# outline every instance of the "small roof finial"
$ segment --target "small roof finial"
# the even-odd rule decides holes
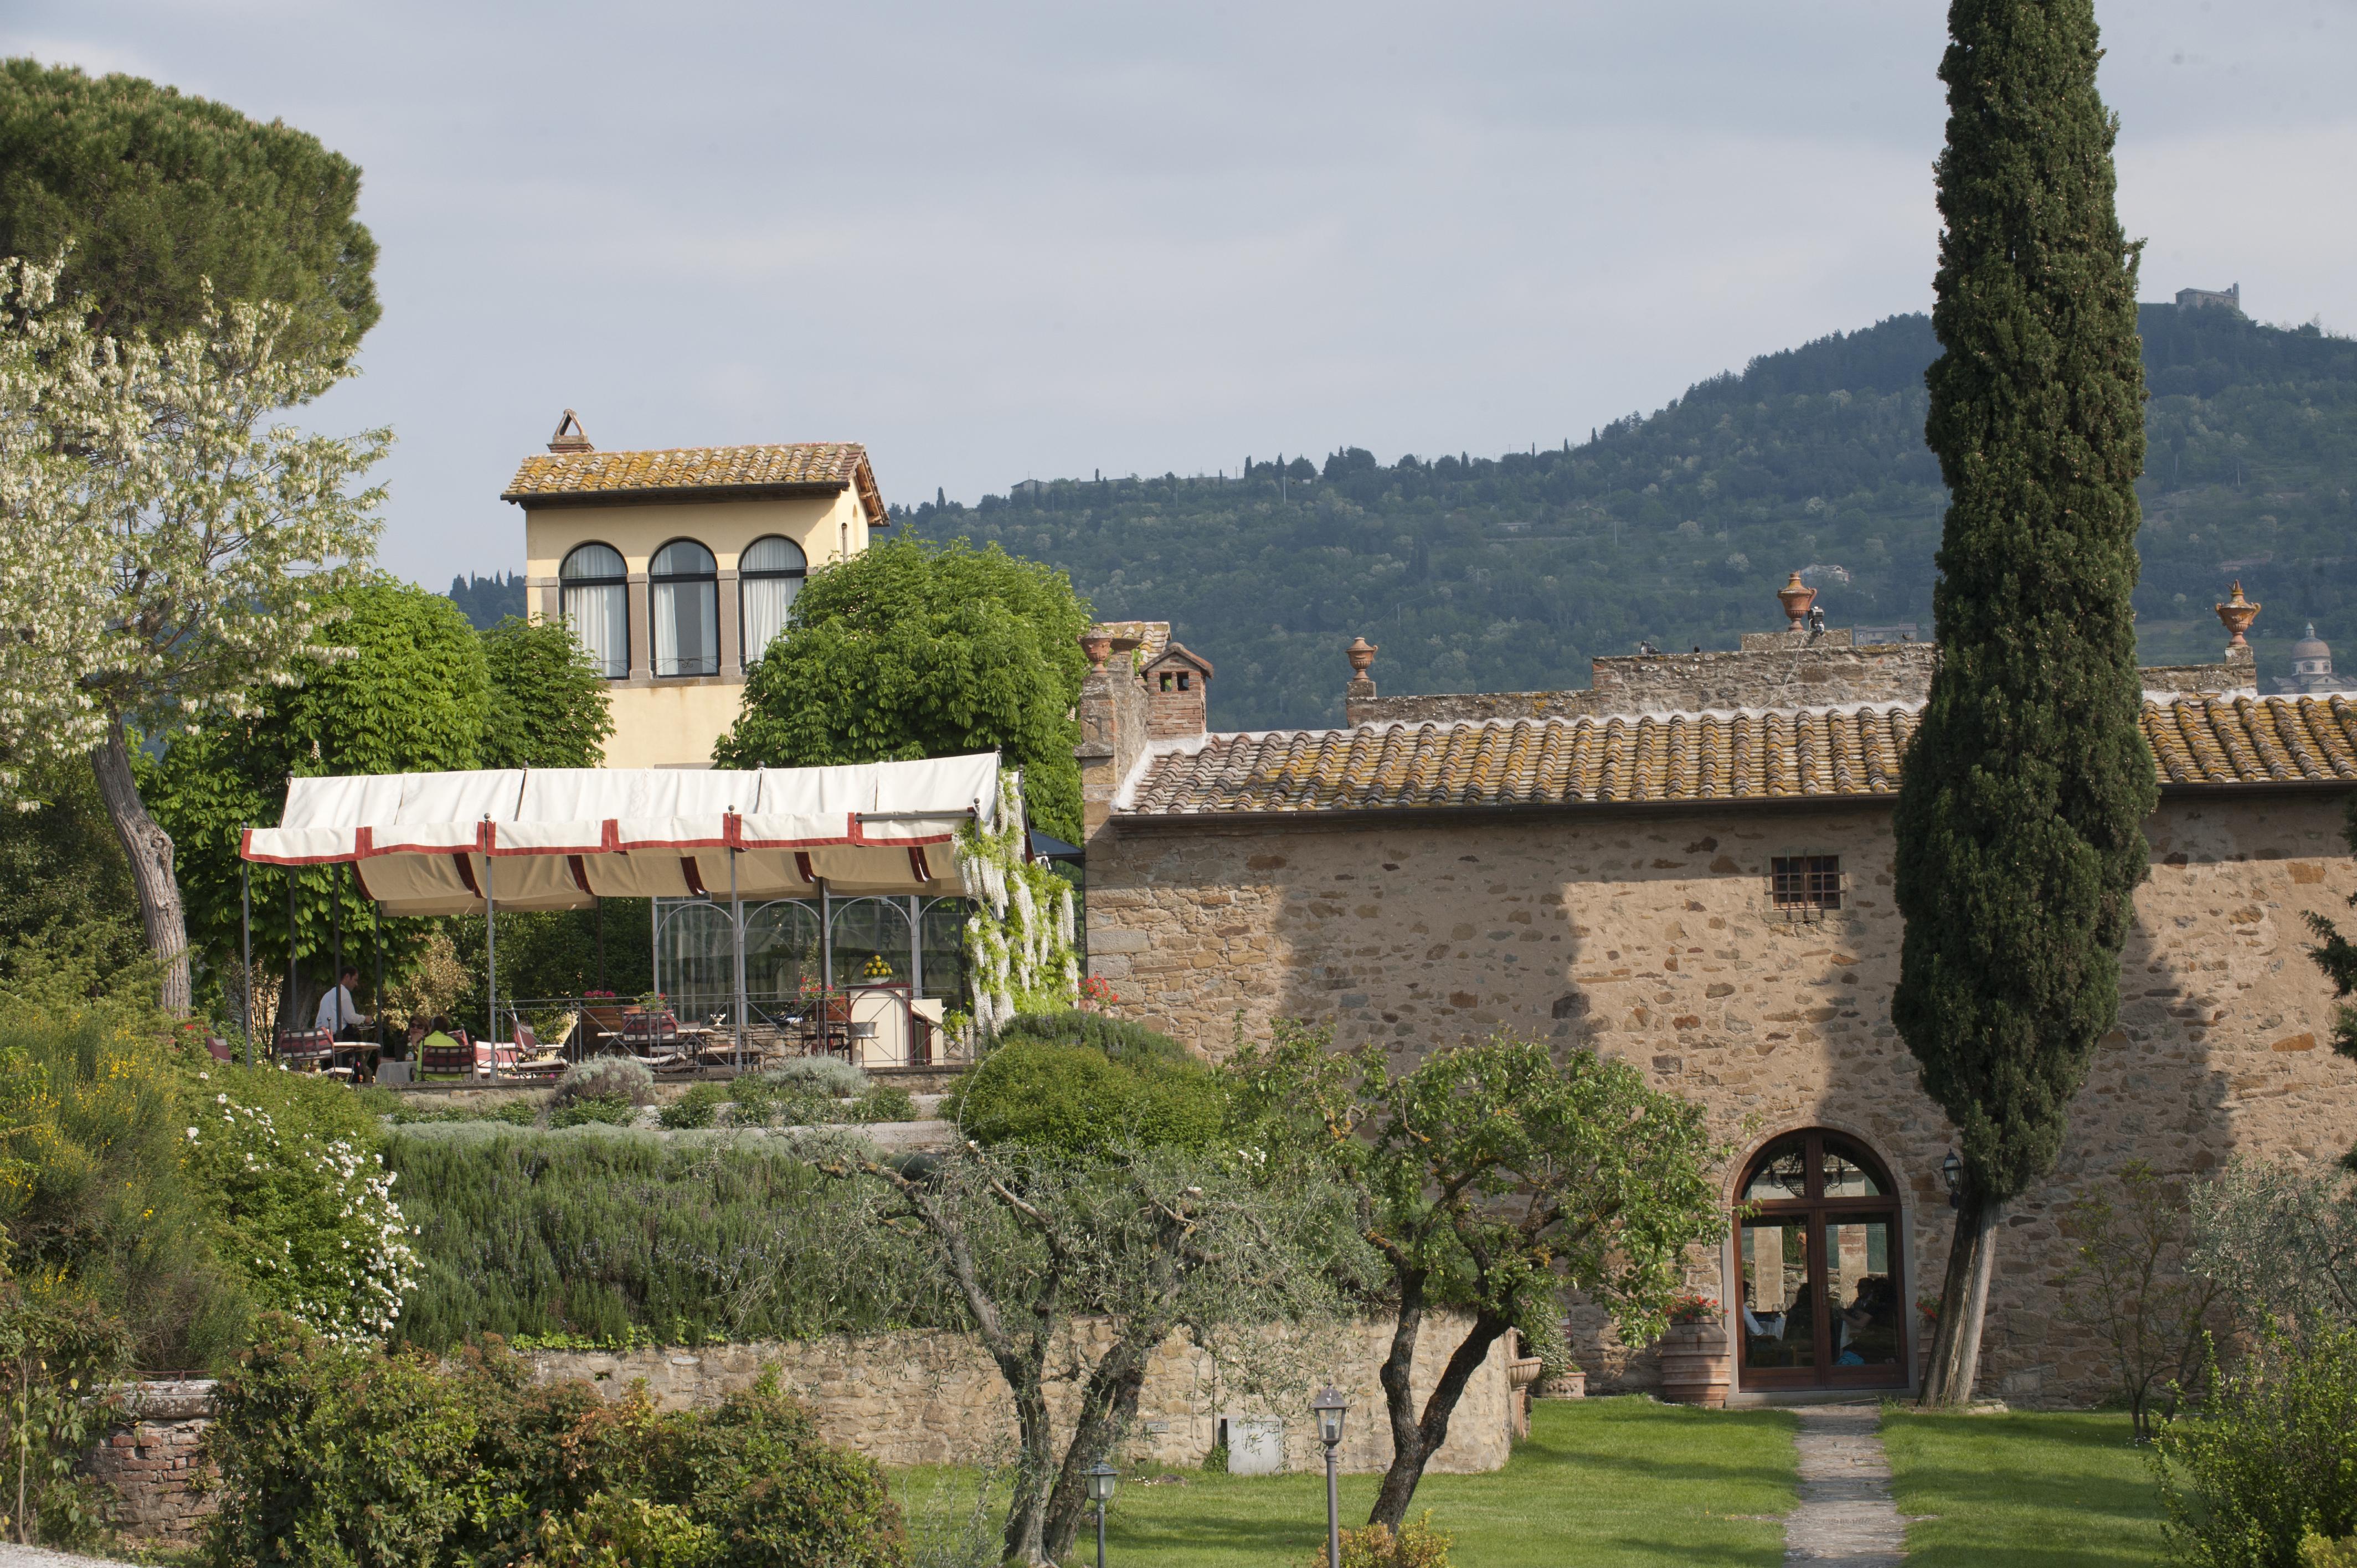
[[[1789,619],[1789,630],[1800,631],[1805,628],[1807,616],[1816,596],[1816,590],[1803,583],[1800,570],[1795,570],[1791,575],[1789,581],[1777,594],[1780,604]]]
[[[2263,605],[2245,599],[2241,583],[2235,580],[2228,601],[2213,606],[2215,612],[2230,634],[2229,650],[2248,646],[2244,634],[2262,608]]]
[[[1377,694],[1375,683],[1369,672],[1379,649],[1378,645],[1369,643],[1360,635],[1343,650],[1354,675],[1346,689],[1346,695],[1351,699],[1372,699]]]
[[[587,452],[594,449],[575,411],[567,407],[546,446],[551,453]]]

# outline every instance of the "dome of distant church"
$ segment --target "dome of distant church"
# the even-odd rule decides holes
[[[2328,644],[2317,637],[2314,626],[2312,622],[2307,624],[2303,637],[2291,647],[2291,656],[2296,662],[2315,660],[2330,660],[2330,651]]]

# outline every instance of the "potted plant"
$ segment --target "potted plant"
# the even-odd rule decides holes
[[[1076,1000],[1079,1010],[1092,1012],[1108,1012],[1120,1000],[1111,982],[1103,976],[1089,975],[1080,985]]]
[[[1670,1326],[1661,1343],[1663,1398],[1666,1402],[1724,1406],[1731,1379],[1731,1362],[1718,1300],[1689,1288],[1673,1297],[1669,1310]]]

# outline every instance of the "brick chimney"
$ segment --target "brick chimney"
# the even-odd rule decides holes
[[[559,424],[547,445],[547,449],[553,453],[567,453],[587,452],[594,449],[574,410],[565,409]]]
[[[1155,740],[1192,738],[1203,735],[1207,729],[1208,689],[1213,671],[1210,662],[1174,641],[1143,666],[1138,673],[1147,698],[1147,736]]]
[[[1079,639],[1091,664],[1076,707],[1082,733],[1075,753],[1081,769],[1083,799],[1083,847],[1102,828],[1111,814],[1114,800],[1143,750],[1148,736],[1147,693],[1135,673],[1134,654],[1146,639],[1126,625],[1102,624],[1090,627]]]

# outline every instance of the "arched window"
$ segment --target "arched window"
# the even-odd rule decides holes
[[[806,558],[802,549],[791,540],[770,535],[756,542],[744,552],[739,562],[740,620],[743,661],[748,665],[759,659],[783,627],[807,572]]]
[[[627,572],[623,556],[608,545],[585,542],[567,554],[560,566],[560,614],[607,679],[625,679],[630,671]]]
[[[1907,1311],[1897,1190],[1878,1161],[1857,1143],[1832,1131],[1810,1130],[1780,1137],[1760,1152],[1748,1169],[1737,1198],[1750,1210],[1737,1220],[1738,1283],[1729,1315],[1729,1335],[1740,1337],[1740,1386],[1751,1389],[1816,1387],[1899,1387],[1907,1384]]]
[[[710,551],[693,540],[676,540],[662,547],[651,563],[653,674],[659,677],[716,675],[719,672],[716,564]]]

